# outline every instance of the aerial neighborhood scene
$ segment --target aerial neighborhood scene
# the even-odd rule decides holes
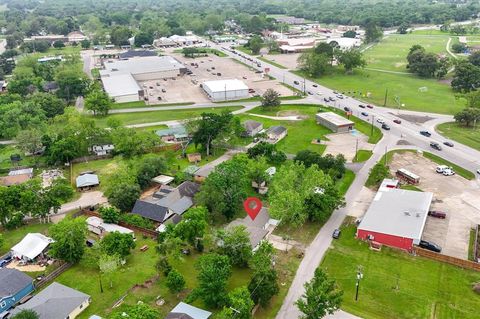
[[[480,318],[480,2],[476,0],[220,0],[216,1],[194,0],[0,0],[0,319],[473,319]]]

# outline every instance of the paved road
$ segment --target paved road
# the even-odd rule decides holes
[[[373,125],[380,126],[377,120],[381,118],[390,125],[391,130],[385,131],[383,139],[375,146],[372,156],[357,173],[356,177],[346,195],[347,206],[335,211],[329,220],[321,229],[307,250],[281,308],[276,317],[278,319],[297,319],[300,313],[294,303],[304,293],[303,285],[313,277],[314,271],[319,265],[332,240],[331,235],[334,229],[340,226],[359,193],[367,178],[369,171],[385,152],[392,149],[405,147],[396,145],[399,140],[404,140],[411,144],[411,148],[425,149],[461,166],[473,171],[480,167],[480,152],[463,145],[457,145],[453,148],[444,148],[442,152],[430,149],[429,142],[434,141],[442,144],[446,139],[434,131],[435,125],[453,120],[452,116],[402,110],[397,110],[375,106],[373,109],[362,109],[357,105],[366,103],[349,97],[333,102],[324,103],[323,97],[336,95],[333,90],[322,86],[291,73],[287,70],[282,69],[253,57],[249,57],[242,53],[243,57],[228,50],[223,49],[221,45],[211,44],[211,46],[222,51],[228,55],[259,70],[270,69],[269,75],[281,80],[285,83],[305,92],[313,92],[309,99],[316,99],[318,103],[326,104],[341,109],[348,107],[355,116],[362,118]],[[428,117],[432,118],[423,123],[420,121],[412,122],[402,119],[402,125],[392,123],[394,119],[398,119],[403,116],[418,117]],[[359,318],[340,310],[328,318],[342,319]],[[429,138],[423,137],[418,131],[428,129],[433,135]],[[361,112],[368,112],[363,116]],[[254,60],[250,62],[247,57]],[[256,62],[262,66],[257,67]]]
[[[102,204],[107,202],[107,197],[106,199],[101,191],[93,191],[87,192],[82,193],[80,198],[75,201],[63,204],[55,215],[64,214],[75,209],[84,208],[84,207],[93,206],[98,204]]]

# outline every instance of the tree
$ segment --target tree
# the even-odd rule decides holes
[[[253,301],[259,304],[263,307],[267,306],[271,298],[279,292],[278,279],[277,273],[273,265],[273,261],[275,252],[272,244],[266,241],[262,241],[250,261],[250,267],[253,271],[253,275],[248,286]]]
[[[108,319],[126,319],[124,318],[133,319],[157,319],[161,316],[159,312],[155,309],[143,303],[138,303],[134,305],[128,305],[124,304],[118,308],[119,310],[114,312],[108,316]]]
[[[198,204],[205,206],[212,212],[223,215],[229,220],[233,217],[241,206],[244,199],[246,198],[249,182],[246,175],[247,171],[247,161],[237,157],[232,160],[222,163],[216,167],[214,171],[209,174],[196,197]]]
[[[129,43],[129,39],[132,35],[132,33],[129,28],[125,26],[120,26],[118,25],[113,27],[110,33],[110,41],[116,46],[128,45]]]
[[[255,35],[249,40],[246,46],[253,52],[251,53],[255,55],[259,54],[260,50],[263,46],[263,41],[261,37],[257,35]]]
[[[105,275],[110,276],[110,288],[113,288],[113,281],[111,277],[112,274],[117,271],[121,264],[120,257],[116,254],[112,254],[104,253],[102,254],[101,254],[98,260],[98,266],[101,274]],[[103,291],[103,287],[100,280],[101,290],[102,293]]]
[[[135,35],[135,45],[136,47],[140,47],[143,45],[152,45],[154,39],[153,34],[145,32],[139,32],[139,33]]]
[[[177,293],[183,290],[184,288],[186,283],[184,277],[175,269],[171,269],[168,274],[166,280],[166,284],[171,293]]]
[[[476,66],[467,61],[461,59],[455,62],[455,73],[452,80],[451,85],[453,90],[459,92],[469,92],[476,89],[480,87],[480,66]]]
[[[91,44],[91,41],[86,39],[84,40],[83,40],[80,42],[82,49],[86,49],[90,48]]]
[[[44,111],[47,118],[53,118],[58,115],[63,114],[66,106],[66,103],[61,99],[52,94],[43,92],[37,92],[29,98],[31,102],[38,106]]]
[[[116,224],[119,222],[120,216],[120,212],[113,207],[101,207],[99,210],[101,217],[105,223],[111,223]]]
[[[58,96],[67,100],[67,101],[71,101],[77,97],[85,94],[89,84],[89,80],[85,74],[81,72],[80,73],[76,67],[65,67],[57,73],[55,77],[55,82],[58,84],[59,88],[57,92]]]
[[[227,300],[227,294],[226,289],[227,283],[232,271],[228,257],[212,253],[201,255],[196,265],[198,272],[197,278],[198,280],[198,286],[196,289],[196,295],[200,297],[205,303],[209,307],[217,308],[223,306]]]
[[[252,255],[252,248],[250,243],[249,234],[245,226],[239,225],[226,229],[227,230],[222,229],[218,231],[217,236],[219,244],[218,251],[220,254],[228,256],[232,265],[243,267],[247,266],[248,262]]]
[[[462,53],[466,51],[467,49],[467,48],[466,44],[462,43],[456,43],[452,44],[451,48],[454,53]],[[469,56],[469,59],[476,53],[476,51]],[[478,56],[480,57],[480,53]]]
[[[397,32],[397,33],[402,34],[406,34],[408,31],[409,25],[407,23],[403,23],[398,27]]]
[[[344,32],[346,33],[343,33],[342,37],[349,38],[356,38],[357,33],[355,31],[351,30],[348,31]]]
[[[440,58],[435,54],[426,52],[422,46],[418,45],[413,45],[410,49],[407,59],[408,63],[407,67],[411,72],[416,74],[422,77],[433,77],[442,78],[447,74],[450,63],[448,58]]]
[[[480,109],[478,108],[467,107],[454,115],[454,118],[456,122],[463,125],[467,127],[470,127],[472,123],[475,123],[480,122]]]
[[[41,151],[43,146],[42,139],[42,135],[40,131],[36,129],[31,129],[25,130],[19,132],[16,137],[16,140],[18,144],[18,148],[24,152],[28,154],[34,155]]]
[[[2,234],[0,234],[0,250],[2,248],[5,242],[5,241]]]
[[[255,183],[258,187],[262,185],[262,183],[268,182],[270,180],[270,176],[266,171],[269,167],[269,166],[265,158],[266,157],[258,157],[254,159],[256,160],[249,161],[248,166],[247,173],[248,179],[252,181],[252,183]]]
[[[473,91],[463,94],[463,96],[467,101],[467,107],[472,108],[480,108],[480,91],[478,90],[474,90],[476,91]]]
[[[304,283],[305,291],[301,298],[296,301],[296,305],[303,314],[300,318],[303,319],[316,319],[325,317],[328,314],[333,314],[340,307],[342,300],[343,292],[337,288],[334,280],[330,280],[324,272],[319,267],[315,271],[314,277],[310,282]]]
[[[265,157],[268,162],[274,164],[280,164],[286,161],[287,158],[285,153],[281,151],[277,151],[276,144],[272,144],[267,142],[262,141],[247,150],[247,154],[250,159],[256,159],[260,157]]]
[[[75,263],[81,260],[84,252],[87,229],[87,225],[84,218],[79,218],[73,219],[71,218],[66,218],[58,223],[51,226],[49,230],[49,234],[55,242],[50,244],[50,254],[54,257],[71,263]]]
[[[252,310],[255,305],[250,296],[250,293],[247,287],[238,287],[228,294],[228,308],[226,305],[219,315],[219,319],[228,319],[232,318],[241,319],[248,319],[252,318]]]
[[[298,61],[300,69],[306,72],[310,75],[314,77],[318,77],[323,75],[327,73],[331,70],[333,58],[333,53],[331,57],[328,52],[318,53],[316,52],[316,48],[314,52],[313,50],[303,52],[299,57]],[[329,46],[332,50],[334,49]],[[319,45],[317,48],[321,47]]]
[[[22,310],[12,317],[12,319],[38,319],[40,318],[38,314],[33,310],[29,309],[24,309]]]
[[[364,67],[366,65],[366,61],[364,60],[362,52],[357,49],[353,48],[348,50],[340,51],[337,54],[337,58],[338,62],[344,66],[346,72],[352,72],[354,68],[360,67]]]
[[[132,157],[137,155],[141,155],[150,151],[151,151],[154,146],[158,145],[158,136],[151,132],[144,131],[144,132],[136,130],[133,128],[121,127],[117,127],[111,131],[111,135],[112,141],[115,146],[115,151],[117,154],[121,154],[126,157]]]
[[[464,26],[460,25],[455,25],[450,27],[450,33],[451,33],[458,36],[459,35],[467,34],[466,33],[467,31]]]
[[[207,220],[208,210],[204,207],[200,206],[196,206],[188,210],[183,214],[182,219],[174,228],[175,232],[175,236],[179,237],[193,245],[195,244],[197,240],[203,238],[205,232],[208,225]]]
[[[210,150],[212,146],[212,143],[218,136],[227,131],[232,121],[233,115],[229,112],[223,112],[219,114],[213,113],[202,113],[200,118],[196,123],[196,129],[193,133],[192,140],[195,146],[202,145],[205,149],[208,157],[210,154]]]
[[[152,178],[156,177],[167,169],[167,166],[164,158],[157,156],[150,156],[143,159],[139,164],[137,171],[137,182],[142,189],[146,188],[151,182]]]
[[[95,89],[86,96],[84,103],[87,110],[93,111],[94,115],[101,115],[103,116],[107,115],[113,104],[112,100],[107,93],[99,89]]]
[[[65,47],[65,43],[64,45],[63,41],[60,41],[58,40],[53,43],[53,47],[57,49],[60,49]]]
[[[261,103],[262,107],[267,108],[272,108],[279,107],[281,103],[280,96],[280,94],[276,91],[272,89],[267,89],[261,98]]]
[[[122,233],[116,231],[106,234],[108,235],[104,236],[100,243],[100,247],[105,254],[112,255],[117,255],[122,258],[124,258],[130,254],[131,249],[134,249],[136,245],[132,234]]]
[[[346,170],[345,163],[346,165],[346,159],[341,153],[336,156],[329,154],[323,156],[316,152],[309,150],[304,150],[298,152],[295,157],[294,160],[304,164],[307,168],[315,164],[323,171],[331,176],[335,180],[342,178]]]
[[[371,21],[366,25],[365,30],[365,42],[368,43],[376,42],[382,38],[383,34],[382,30],[373,22]]]
[[[388,167],[383,164],[384,163],[377,163],[370,171],[370,173],[366,183],[367,186],[372,186],[380,184],[383,180],[389,176],[390,174]]]

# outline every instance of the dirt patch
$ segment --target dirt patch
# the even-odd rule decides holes
[[[415,123],[420,123],[422,124],[426,122],[434,119],[433,117],[425,116],[410,115],[404,114],[396,114],[394,115],[404,120]],[[389,113],[392,114],[394,113]]]
[[[140,284],[136,284],[130,288],[130,292],[135,292],[139,291],[143,289],[147,289],[151,288],[159,279],[160,277],[161,276],[157,275],[153,277]]]
[[[411,145],[411,143],[405,140],[399,140],[397,143],[397,145]]]
[[[300,119],[304,120],[309,118],[309,116],[304,114],[302,114],[298,111],[294,110],[288,110],[286,111],[281,111],[277,112],[277,117],[286,117],[295,116],[299,119]]]
[[[324,136],[329,139],[325,143],[327,147],[324,154],[330,154],[334,155],[343,154],[348,162],[351,162],[355,156],[356,146],[358,140],[358,149],[369,150],[373,150],[374,145],[368,143],[368,137],[358,132],[356,132],[354,136],[352,133],[338,133],[331,134]]]

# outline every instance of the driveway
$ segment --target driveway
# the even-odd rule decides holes
[[[51,221],[55,223],[63,219],[68,212],[77,209],[79,209],[94,205],[107,203],[107,199],[101,191],[92,191],[90,192],[86,192],[82,193],[80,198],[75,201],[70,202],[63,204],[56,214],[51,215]]]

